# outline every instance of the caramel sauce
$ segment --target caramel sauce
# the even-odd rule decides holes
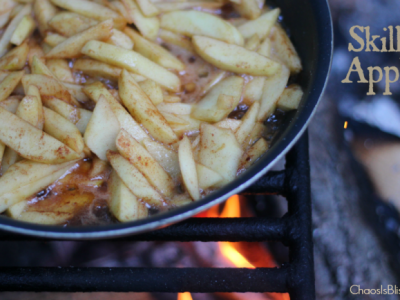
[[[94,162],[90,159],[85,159],[77,163],[77,167],[72,170],[65,176],[30,199],[29,198],[28,204],[25,208],[24,212],[49,212],[63,214],[68,218],[66,225],[89,225],[102,223],[96,211],[99,211],[98,206],[104,207],[105,212],[102,214],[109,215],[109,221],[113,221],[108,210],[107,199],[110,197],[107,189],[107,182],[111,173],[111,167],[107,166],[101,173],[94,171]]]

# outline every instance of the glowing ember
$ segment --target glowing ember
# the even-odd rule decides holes
[[[188,292],[184,293],[178,293],[178,295],[177,300],[193,300],[191,294]]]

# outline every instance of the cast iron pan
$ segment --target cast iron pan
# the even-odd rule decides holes
[[[17,233],[57,239],[96,239],[118,237],[126,235],[135,234],[155,229],[181,221],[220,203],[249,186],[268,171],[278,159],[285,155],[303,133],[315,111],[326,84],[331,62],[333,47],[333,32],[331,16],[327,0],[281,0],[274,3],[267,3],[280,7],[282,11],[283,21],[302,60],[304,69],[296,80],[302,87],[304,91],[304,96],[298,110],[285,121],[270,150],[255,164],[240,176],[227,185],[208,196],[200,200],[168,212],[156,215],[139,221],[101,226],[69,227],[38,225],[17,221],[5,216],[0,216],[0,229]]]

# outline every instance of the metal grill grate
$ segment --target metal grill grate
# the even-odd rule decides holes
[[[189,291],[195,293],[231,292],[288,292],[292,300],[311,300],[315,298],[311,210],[309,156],[308,151],[308,137],[307,132],[286,156],[286,168],[282,171],[271,171],[242,194],[280,194],[288,199],[288,213],[280,219],[262,218],[234,218],[230,219],[214,218],[194,218],[166,228],[140,235],[122,238],[126,241],[204,241],[229,241],[233,242],[244,241],[254,242],[271,241],[280,241],[289,247],[289,263],[278,268],[262,268],[252,269],[226,268],[222,269],[214,268],[75,268],[71,267],[55,268],[21,268],[17,267],[0,268],[0,291],[18,291],[99,292],[180,292]],[[38,240],[33,238],[5,233],[0,234],[1,240]]]

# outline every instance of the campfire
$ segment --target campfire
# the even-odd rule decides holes
[[[196,243],[195,249],[199,251],[198,255],[202,256],[202,260],[210,260],[207,266],[223,268],[248,268],[253,269],[259,267],[266,267],[270,268],[278,266],[272,255],[264,244],[260,243],[238,242],[219,242],[215,243]],[[227,200],[225,204],[215,206],[207,211],[200,214],[196,217],[208,217],[213,218],[217,217],[224,218],[250,217],[252,215],[245,197],[234,195]],[[238,293],[219,293],[215,295],[215,299],[224,299],[239,300],[243,299],[250,300],[290,300],[289,294],[267,293],[263,294],[251,293],[242,294]],[[192,297],[191,293],[179,293],[176,300],[196,300],[196,296]],[[217,247],[217,249],[214,253],[214,257],[205,257],[207,252],[203,248],[208,246],[212,248]]]

